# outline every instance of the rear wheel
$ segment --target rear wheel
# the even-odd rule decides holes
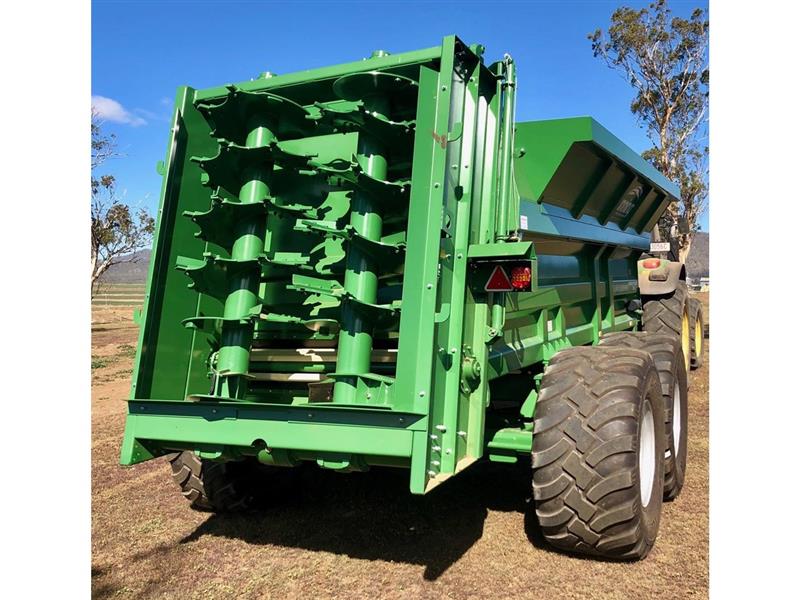
[[[688,290],[685,281],[679,281],[675,290],[667,296],[651,297],[644,299],[643,316],[643,329],[648,332],[655,333],[672,333],[680,339],[686,370],[690,369],[691,344],[690,321],[688,303]]]
[[[644,351],[619,347],[577,347],[558,352],[549,363],[542,379],[535,415],[532,458],[533,472],[533,504],[545,539],[560,550],[620,560],[642,559],[651,550],[657,534],[662,504],[664,463],[663,406],[660,382],[652,357]]]
[[[248,510],[264,499],[264,478],[268,467],[263,466],[254,459],[226,462],[216,462],[198,457],[194,452],[184,451],[169,456],[174,481],[178,484],[184,496],[194,510],[221,512],[236,512]]]
[[[704,338],[705,334],[703,309],[700,301],[695,298],[690,298],[688,302],[691,354],[690,364],[692,369],[696,369],[702,366],[704,359]]]
[[[626,347],[647,351],[653,359],[660,379],[664,408],[665,421],[664,425],[665,439],[665,461],[664,500],[671,500],[677,497],[683,486],[685,475],[687,456],[688,418],[688,379],[684,364],[681,345],[678,339],[672,334],[657,334],[645,332],[622,332],[609,334],[601,340],[600,346]]]

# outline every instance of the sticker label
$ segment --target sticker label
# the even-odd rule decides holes
[[[666,252],[670,251],[670,242],[650,242],[650,252]]]
[[[521,215],[520,218],[520,228],[523,229],[527,229],[528,227],[528,217],[525,215]]]

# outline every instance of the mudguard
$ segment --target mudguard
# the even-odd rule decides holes
[[[678,262],[673,262],[662,258],[657,268],[647,268],[643,265],[647,259],[638,260],[638,282],[641,296],[647,296],[666,295],[672,293],[676,288],[679,281],[685,281],[686,277],[685,265]]]

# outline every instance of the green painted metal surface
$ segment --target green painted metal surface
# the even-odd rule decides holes
[[[567,346],[596,343],[605,332],[636,328],[640,317],[629,305],[637,297],[636,260],[648,243],[648,231],[676,189],[597,123],[587,118],[514,124],[516,77],[511,57],[487,65],[481,46],[468,46],[452,35],[438,47],[395,55],[380,52],[363,61],[200,90],[181,88],[177,95],[166,159],[160,169],[164,180],[121,458],[128,465],[178,450],[191,450],[220,461],[254,455],[265,463],[287,466],[310,460],[325,468],[360,471],[374,464],[408,468],[410,491],[422,494],[482,457],[510,461],[530,450],[538,373],[554,353]],[[487,273],[503,262],[531,268],[530,292],[485,292]]]

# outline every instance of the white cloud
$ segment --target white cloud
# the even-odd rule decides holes
[[[133,111],[138,115],[140,115],[149,119],[153,120],[158,118],[157,114],[148,110],[140,108],[137,108]]]
[[[113,99],[97,95],[92,95],[92,106],[100,118],[110,122],[125,124],[135,127],[148,124],[147,121],[141,117],[131,113],[123,107],[120,103]]]

